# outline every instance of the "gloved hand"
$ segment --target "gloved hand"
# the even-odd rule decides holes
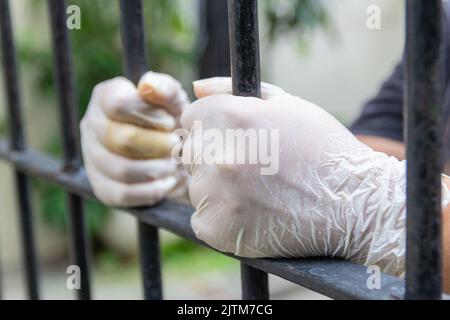
[[[186,108],[181,119],[182,127],[191,132],[183,147],[183,155],[193,155],[185,166],[192,176],[189,188],[190,199],[196,210],[191,219],[192,227],[197,237],[216,249],[246,257],[291,257],[324,256],[341,257],[364,265],[378,265],[386,272],[397,275],[404,271],[405,242],[405,163],[371,149],[357,140],[349,131],[327,112],[312,103],[293,96],[274,86],[262,84],[262,99],[231,96],[231,82],[229,78],[213,78],[194,82],[194,92],[199,99]],[[204,151],[212,144],[212,134],[205,134],[210,129],[217,129],[224,136],[227,129],[259,130],[266,129],[279,132],[279,149],[272,149],[272,161],[279,159],[278,171],[274,174],[263,174],[262,164],[230,164],[230,159],[252,152],[247,145],[236,145],[224,152],[218,152],[214,155],[216,164],[208,164],[199,152],[201,145]],[[445,189],[444,206],[449,202],[448,190]],[[267,144],[267,140],[262,135],[258,138]],[[200,122],[202,134],[198,132]]]
[[[184,169],[176,164],[169,158],[171,149],[177,140],[171,131],[176,128],[181,112],[189,102],[186,94],[179,82],[167,75],[148,71],[141,79],[137,88],[131,81],[121,77],[103,82],[95,87],[86,113],[80,124],[83,156],[87,175],[97,198],[108,205],[115,206],[129,206],[152,205],[171,193],[182,190],[186,175]]]

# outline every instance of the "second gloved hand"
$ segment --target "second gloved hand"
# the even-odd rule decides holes
[[[132,206],[151,205],[161,200],[168,195],[183,189],[186,175],[184,169],[178,166],[169,158],[171,149],[178,139],[171,133],[177,126],[181,112],[189,103],[187,96],[178,81],[165,74],[148,72],[141,78],[138,88],[130,81],[121,77],[105,81],[95,87],[87,111],[80,124],[83,156],[88,178],[98,199],[111,206]]]
[[[198,238],[217,249],[247,257],[286,257],[331,256],[345,258],[361,264],[380,266],[383,271],[398,275],[404,271],[405,240],[405,163],[374,151],[357,140],[347,129],[328,113],[314,104],[293,96],[274,86],[262,84],[262,99],[231,96],[231,82],[229,78],[214,78],[194,82],[195,93],[199,99],[187,108],[181,118],[182,126],[191,132],[183,147],[183,154],[192,153],[191,163],[184,164],[192,176],[189,191],[190,199],[196,210],[191,220],[192,227]],[[201,128],[204,133],[211,129],[225,137],[227,132],[238,129],[257,134],[260,129],[278,132],[278,148],[272,148],[271,160],[280,162],[272,174],[262,174],[262,164],[237,164],[228,161],[252,152],[247,144],[235,145],[224,152],[215,155],[215,163],[206,163],[204,158],[198,151],[202,145],[205,152],[213,135],[195,133]]]

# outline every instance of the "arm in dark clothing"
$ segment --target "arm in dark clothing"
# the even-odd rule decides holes
[[[356,135],[365,135],[382,137],[398,141],[403,141],[403,98],[404,88],[403,63],[400,63],[388,79],[382,85],[377,95],[366,103],[360,115],[352,125],[350,129]]]

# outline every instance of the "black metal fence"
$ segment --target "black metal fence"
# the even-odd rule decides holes
[[[407,14],[406,46],[407,50],[406,83],[406,95],[408,167],[407,273],[405,286],[403,280],[386,274],[381,274],[381,289],[370,289],[367,285],[368,274],[366,267],[341,260],[324,258],[304,259],[251,259],[232,256],[241,261],[242,295],[244,299],[269,299],[268,272],[333,298],[342,299],[398,299],[405,298],[441,298],[440,209],[440,175],[442,164],[439,151],[441,145],[439,115],[440,100],[439,75],[442,36],[441,19],[441,0],[406,0]],[[79,299],[91,299],[89,242],[85,227],[82,198],[94,198],[82,166],[79,147],[78,122],[75,111],[74,88],[70,45],[65,20],[66,5],[64,0],[48,0],[54,52],[54,74],[58,92],[61,132],[63,138],[64,158],[60,160],[27,147],[22,122],[21,98],[9,4],[9,0],[0,0],[0,20],[3,64],[10,132],[9,139],[0,139],[0,158],[12,164],[15,171],[16,195],[19,212],[28,297],[32,299],[40,299],[39,273],[35,245],[33,210],[30,200],[29,176],[42,178],[63,188],[67,194],[67,208],[70,219],[71,261],[80,267],[82,283],[78,295]],[[190,217],[194,209],[187,205],[166,200],[153,207],[125,209],[138,220],[140,256],[144,294],[145,299],[163,299],[158,228],[163,228],[192,241],[205,245],[196,238],[190,226]],[[257,0],[228,0],[228,15],[233,93],[237,95],[260,96],[259,44]],[[148,69],[144,36],[144,20],[141,0],[119,0],[120,4],[125,73],[134,83]],[[211,28],[210,35],[227,32],[223,29],[211,27],[211,19],[206,18],[205,28]],[[211,5],[205,14],[216,11]],[[224,66],[215,66],[219,73]]]

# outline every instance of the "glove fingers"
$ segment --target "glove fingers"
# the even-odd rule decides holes
[[[205,143],[202,136],[195,133],[193,129],[186,139],[183,144],[181,161],[187,173],[191,176],[193,180],[197,180],[201,178],[204,170],[209,164],[214,163],[212,159],[208,158],[208,154],[204,152],[207,147],[207,143]]]
[[[117,155],[106,149],[98,140],[94,133],[88,130],[82,130],[82,140],[84,156],[89,157],[94,166],[105,175],[117,181],[127,183],[136,183],[147,182],[173,174],[177,171],[177,166],[172,160],[168,159],[142,160],[134,160]]]
[[[174,129],[175,125],[175,120],[170,114],[163,110],[147,103],[140,97],[133,83],[127,79],[122,77],[118,77],[113,79],[106,81],[99,85],[94,90],[94,98],[96,103],[93,104],[94,108],[98,103],[102,110],[109,118],[119,122],[123,122],[164,131],[169,131]]]
[[[170,192],[177,184],[177,179],[173,176],[171,176],[145,183],[127,184],[116,181],[102,174],[91,161],[91,159],[85,157],[86,166],[86,170],[91,182],[95,196],[104,203],[111,206],[133,207],[135,206],[152,205],[162,200],[166,194]]]
[[[165,158],[169,156],[172,148],[177,141],[176,137],[173,134],[140,127],[128,124],[113,121],[106,118],[103,127],[97,126],[95,128],[99,141],[108,149],[112,152],[127,158],[136,159],[146,159]]]
[[[148,103],[156,105],[162,108],[175,117],[177,117],[181,114],[183,107],[189,103],[189,100],[186,93],[182,88],[180,82],[169,75],[150,71],[144,74],[140,80],[138,86],[138,93],[142,99]]]
[[[260,112],[262,107],[268,105],[267,101],[252,97],[243,97],[221,94],[217,94],[199,99],[189,105],[184,111],[181,117],[181,124],[183,128],[190,130],[196,123],[201,124],[203,129],[224,128],[229,128],[233,127],[242,128],[255,119],[255,113]]]
[[[215,77],[195,81],[193,82],[194,92],[196,97],[200,98],[212,95],[225,94],[232,94],[232,83],[230,77]],[[261,99],[268,100],[272,98],[287,94],[284,90],[274,85],[267,83],[262,82],[261,85]]]

